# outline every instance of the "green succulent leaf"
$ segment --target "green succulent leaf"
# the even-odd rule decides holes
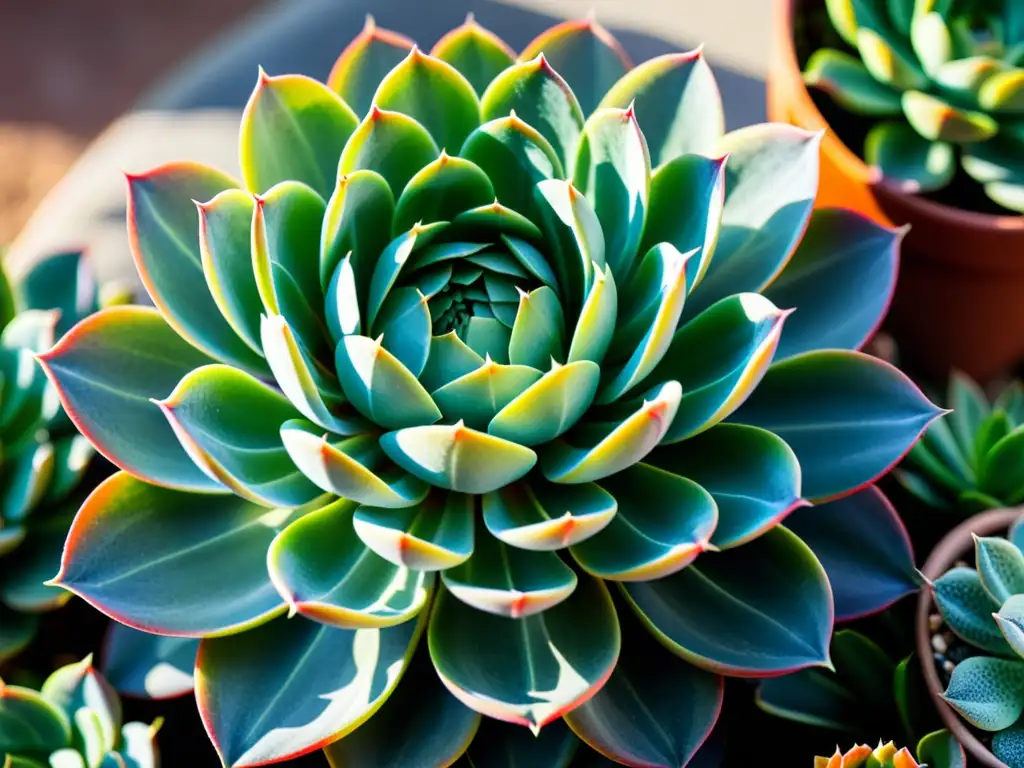
[[[122,694],[145,699],[165,699],[184,695],[193,691],[193,672],[199,643],[198,639],[160,636],[142,632],[113,621],[105,637],[102,658],[102,673],[111,685]]]
[[[443,149],[441,155],[418,172],[410,180],[397,201],[392,230],[393,234],[397,235],[410,229],[417,224],[451,220],[460,213],[492,202],[495,198],[494,188],[486,173],[471,161],[457,156],[448,156]]]
[[[0,685],[0,741],[6,753],[48,754],[70,744],[72,733],[67,715],[57,706],[49,702],[38,692],[22,687]]]
[[[0,600],[15,610],[37,613],[54,610],[64,605],[71,597],[70,593],[46,583],[59,568],[65,535],[70,522],[66,515],[49,519],[41,526],[32,526],[30,536],[4,563],[4,572],[0,580]]]
[[[193,369],[213,361],[183,341],[155,309],[139,307],[117,307],[101,311],[78,325],[51,350],[40,357],[40,362],[59,393],[62,404],[77,426],[100,452],[118,466],[139,477],[161,485],[208,492],[223,488],[198,468],[181,447],[168,422],[149,399],[168,395],[183,376]]]
[[[551,609],[516,620],[476,610],[442,590],[432,612],[428,635],[430,654],[441,680],[460,701],[487,716],[530,727],[535,732],[591,696],[608,679],[619,655],[620,634],[613,604],[605,586],[600,581],[583,575],[572,595]],[[504,661],[495,667],[495,657]]]
[[[215,358],[258,374],[265,374],[267,369],[261,357],[239,337],[222,315],[206,285],[198,237],[199,215],[193,200],[207,201],[226,189],[237,187],[237,183],[223,173],[199,164],[182,163],[163,166],[143,175],[129,176],[128,217],[129,242],[136,268],[142,282],[157,308],[173,329],[190,344]]]
[[[857,14],[857,0],[826,0],[825,5],[832,25],[844,40],[852,47],[856,47],[858,23]]]
[[[910,40],[919,62],[926,72],[933,77],[942,66],[954,59],[956,51],[954,37],[942,13],[935,11],[923,13],[915,13],[911,23]]]
[[[992,749],[993,755],[1007,765],[1013,765],[1019,763],[1024,757],[1024,728],[1016,725],[993,734]],[[939,768],[944,768],[943,764],[931,759],[929,764],[933,763]],[[958,764],[950,764],[952,768],[961,768],[966,762]]]
[[[975,537],[975,558],[979,579],[984,589],[996,603],[1003,604],[1013,595],[1024,594],[1024,556],[1014,543],[998,537]]]
[[[909,89],[926,87],[928,81],[909,47],[905,45],[893,45],[894,40],[880,33],[878,29],[862,26],[857,29],[855,46],[858,50],[862,61],[872,76],[881,83],[901,91]]]
[[[20,653],[31,643],[39,627],[40,621],[39,615],[20,612],[0,604],[0,649],[0,662],[4,662]]]
[[[339,499],[292,522],[274,539],[267,553],[267,565],[271,580],[289,606],[292,615],[299,614],[314,621],[347,629],[356,629],[393,626],[412,619],[428,602],[433,584],[432,574],[396,566],[369,551],[357,535],[353,523],[353,513],[358,505],[346,499]]]
[[[471,428],[483,430],[508,405],[542,378],[541,371],[526,365],[503,365],[487,360],[481,367],[454,380],[434,391],[431,395],[446,420],[452,422],[462,421]]]
[[[386,180],[394,197],[398,198],[411,178],[440,154],[440,149],[426,128],[415,119],[402,113],[384,110],[374,106],[367,114],[345,145],[338,166],[339,177],[350,175],[359,170],[370,170],[376,172]]]
[[[549,483],[534,475],[527,481],[508,485],[484,496],[482,500],[483,522],[493,536],[511,546],[528,550],[544,551],[561,549],[580,542],[596,534],[607,526],[617,511],[617,502],[613,496],[596,484],[564,485]]]
[[[81,661],[59,668],[44,681],[40,693],[47,701],[61,709],[71,721],[78,725],[79,734],[85,737],[85,751],[93,757],[92,762],[98,762],[99,757],[115,748],[119,739],[122,720],[121,702],[113,688],[94,668],[91,654]],[[85,717],[89,724],[91,733],[82,733],[81,720],[83,716],[83,709],[89,712]]]
[[[482,95],[490,83],[503,71],[514,63],[516,57],[514,52],[496,35],[483,27],[469,14],[464,24],[443,36],[431,50],[430,55],[449,64],[462,74],[472,85],[477,95]]]
[[[985,590],[976,571],[965,567],[955,567],[934,582],[934,596],[936,604],[946,623],[957,635],[972,645],[997,654],[1011,656],[1012,652],[998,626],[992,619],[992,614],[998,611],[1000,607]]]
[[[743,547],[704,555],[695,563],[667,578],[646,582],[628,582],[620,585],[633,608],[659,641],[689,662],[709,671],[747,677],[774,676],[828,663],[828,645],[833,619],[832,597],[826,574],[810,549],[784,527],[778,525]],[[758,638],[756,647],[748,641],[751,637]]]
[[[17,301],[10,278],[7,273],[6,269],[0,267],[0,330],[6,327],[16,315],[18,310]],[[27,285],[21,288],[24,295],[25,288],[31,285],[30,281],[26,280]]]
[[[341,629],[298,617],[291,619],[281,617],[254,630],[228,638],[206,639],[201,643],[197,661],[196,697],[205,725],[223,763],[234,768],[284,761],[325,745],[354,730],[376,712],[394,690],[413,655],[424,621],[408,621],[389,628]],[[263,669],[263,674],[253,677],[252,669]]]
[[[239,139],[240,162],[246,189],[258,194],[286,180],[299,181],[309,186],[325,198],[331,193],[339,158],[346,141],[356,129],[359,119],[345,101],[329,88],[316,80],[302,75],[269,76],[261,70],[257,84],[243,113]]]
[[[444,222],[435,222],[427,225],[415,225],[406,232],[395,237],[379,256],[372,268],[372,276],[366,288],[366,324],[372,327],[388,296],[402,271],[412,266],[410,262],[416,250],[428,245],[435,236],[448,225]],[[461,255],[469,255],[459,246],[466,245],[457,243],[426,251],[414,261],[416,266],[420,268],[451,258],[457,258]]]
[[[266,568],[266,551],[279,527],[287,521],[290,510],[269,510],[233,495],[207,495],[198,504],[196,495],[148,485],[120,472],[102,483],[84,504],[71,527],[60,570],[53,583],[74,592],[120,622],[152,633],[196,637],[241,632],[285,611],[285,604],[271,584]]]
[[[513,365],[530,366],[541,371],[550,366],[552,360],[560,361],[565,359],[565,320],[563,310],[555,292],[549,286],[544,285],[528,293],[519,293],[517,311],[509,344],[509,359]]]
[[[973,457],[975,437],[982,422],[991,412],[987,398],[979,386],[962,372],[954,371],[950,376],[947,397],[952,412],[948,416],[948,424],[964,457]]]
[[[52,477],[55,463],[53,444],[46,442],[26,447],[17,455],[7,460],[3,479],[0,483],[0,491],[2,495],[0,502],[0,514],[6,522],[21,523],[35,508],[45,493]]]
[[[980,462],[978,477],[978,487],[987,494],[996,498],[1005,498],[1010,503],[1015,504],[1024,492],[1024,480],[1021,476],[1020,469],[1021,458],[1024,454],[1024,426],[1016,428],[993,445]]]
[[[780,275],[764,292],[764,296],[780,307],[795,307],[799,310],[788,319],[774,358],[779,361],[815,349],[859,349],[875,332],[886,312],[895,287],[902,231],[885,228],[851,211],[836,208],[814,210],[800,245]]]
[[[377,27],[372,17],[368,15],[364,28],[342,53],[335,63],[327,80],[327,86],[336,93],[360,115],[365,116],[370,109],[375,91],[383,78],[408,55],[415,44],[405,36]]]
[[[885,178],[894,181],[908,191],[929,191],[943,188],[949,184],[956,170],[956,157],[952,144],[944,141],[929,141],[904,122],[885,122],[872,127],[865,142],[865,160],[873,167],[879,169]]]
[[[629,71],[609,90],[598,106],[626,109],[632,103],[648,144],[653,166],[660,166],[685,154],[711,154],[725,132],[724,110],[718,86],[701,49],[690,52],[664,55],[650,59]]]
[[[936,96],[915,90],[908,90],[903,93],[902,100],[904,114],[912,127],[924,138],[933,141],[951,142],[965,144],[987,140],[995,136],[998,131],[998,125],[994,118],[982,112],[958,108]]]
[[[17,288],[23,312],[27,310],[59,310],[59,316],[54,331],[57,336],[62,336],[83,318],[99,309],[99,293],[88,258],[80,250],[43,257],[25,274],[19,278]],[[14,317],[14,297],[9,283],[5,286],[1,283],[7,280],[6,276],[0,276],[0,328],[5,328]]]
[[[949,684],[943,697],[963,718],[976,727],[985,731],[1000,731],[1013,725],[1024,710],[1024,662],[983,656],[969,658],[957,664],[952,673]]]
[[[346,256],[350,256],[357,293],[361,294],[368,287],[376,255],[381,253],[391,240],[390,228],[394,213],[395,198],[386,179],[375,171],[364,169],[351,171],[339,177],[326,207],[321,230],[319,272],[321,287],[326,291],[339,264]],[[361,305],[357,308],[364,313],[366,308]]]
[[[1018,594],[1012,596],[1004,602],[999,611],[993,616],[999,628],[1009,644],[1019,657],[1024,658],[1024,595]]]
[[[570,346],[568,357],[568,362],[590,361],[599,365],[607,353],[616,327],[618,296],[618,290],[610,268],[594,270],[594,278],[581,308]]]
[[[810,499],[832,498],[862,488],[890,469],[942,411],[932,404],[904,374],[880,360],[857,352],[830,350],[805,353],[773,365],[733,420],[754,425],[776,433],[794,449],[803,471],[803,495]]]
[[[902,110],[899,92],[873,77],[860,59],[842,51],[830,49],[822,49],[815,52],[808,61],[804,71],[804,82],[823,91],[845,109],[856,114],[881,117],[900,115]]]
[[[998,73],[987,79],[981,87],[978,97],[980,107],[986,111],[990,111],[1019,114],[1024,111],[1024,69],[1015,68],[1007,71]]]

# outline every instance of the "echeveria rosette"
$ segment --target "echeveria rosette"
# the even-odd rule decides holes
[[[991,750],[996,757],[1011,766],[1024,765],[1024,725],[1020,722],[1024,708],[1024,552],[1024,526],[1019,522],[1010,530],[1009,537],[975,537],[975,568],[957,565],[934,582],[934,599],[945,623],[957,636],[977,650],[977,654],[963,660],[954,667],[943,698],[974,727],[992,733]]]
[[[849,50],[826,48],[814,52],[805,66],[804,81],[830,95],[839,106],[855,114],[877,120],[866,136],[862,155],[868,164],[879,169],[885,178],[912,192],[932,192],[949,185],[959,166],[981,186],[992,201],[1015,212],[1024,212],[1024,13],[1018,0],[825,0],[830,19]]]
[[[809,521],[810,546],[779,522],[794,509],[825,499],[852,515],[877,504],[870,484],[904,453],[939,411],[896,369],[856,351],[880,322],[894,283],[899,234],[839,209],[810,213],[817,185],[817,135],[768,124],[726,134],[717,86],[700,52],[658,57],[633,69],[608,32],[592,21],[564,23],[538,37],[520,56],[470,20],[427,54],[371,24],[342,55],[326,87],[307,77],[260,75],[240,126],[241,183],[209,168],[178,163],[130,179],[129,226],[137,267],[157,307],[104,311],[77,326],[42,359],[79,426],[122,471],[98,489],[78,513],[57,581],[125,624],[159,635],[200,639],[195,690],[207,729],[226,765],[258,765],[326,746],[335,764],[442,765],[486,747],[566,765],[579,739],[627,764],[682,765],[695,753],[718,717],[723,674],[757,677],[825,664],[835,605],[828,578],[881,571],[883,588],[868,596],[848,592],[841,613],[876,610],[909,588],[887,563],[887,544],[861,536],[853,568],[844,541]]]
[[[863,744],[855,746],[844,752],[837,748],[831,757],[815,757],[814,768],[923,768],[966,768],[966,757],[962,748],[947,731],[939,731],[923,738],[917,745],[916,754],[906,747],[899,748],[891,741],[884,744],[880,741],[875,749]]]
[[[59,564],[64,541],[76,508],[84,498],[80,485],[95,451],[86,439],[78,435],[60,407],[57,396],[33,358],[100,305],[99,291],[85,257],[79,251],[46,256],[14,283],[0,272],[0,446],[3,454],[0,463],[0,662],[26,648],[37,628],[40,614],[62,606],[71,597],[66,591],[43,584]]]
[[[928,505],[941,509],[954,509],[966,515],[987,509],[1017,506],[1024,501],[1024,388],[1019,381],[1010,382],[992,403],[977,384],[964,375],[954,372],[950,379],[946,400],[951,412],[948,418],[936,421],[913,447],[895,475],[908,490]]]
[[[139,722],[123,723],[121,702],[112,687],[93,667],[91,655],[80,662],[62,667],[50,675],[39,690],[5,684],[0,679],[0,753],[5,768],[157,768],[160,762],[155,739],[161,722],[150,725]]]

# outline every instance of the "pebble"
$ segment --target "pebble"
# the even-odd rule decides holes
[[[931,641],[932,646],[935,651],[940,654],[945,654],[948,649],[948,644],[946,640],[942,635],[937,634],[932,636]]]
[[[942,619],[941,615],[937,613],[929,614],[928,621],[928,626],[930,631],[934,633],[938,631],[942,625]]]
[[[952,674],[956,666],[953,661],[948,659],[942,663],[942,667],[944,671],[948,674]]]

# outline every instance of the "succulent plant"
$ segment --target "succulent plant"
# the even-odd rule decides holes
[[[805,82],[824,91],[845,110],[877,120],[868,133],[862,150],[866,162],[909,191],[929,192],[947,187],[959,167],[982,186],[990,200],[1013,211],[1024,212],[1024,12],[1019,0],[825,0],[834,29],[853,51],[824,48],[813,53],[805,66]]]
[[[61,550],[74,513],[84,497],[79,487],[94,452],[88,441],[77,434],[33,356],[51,347],[54,340],[100,306],[99,293],[88,264],[80,252],[55,254],[39,261],[15,286],[0,270],[0,452],[0,656],[2,662],[28,645],[37,628],[40,613],[62,606],[70,596],[66,591],[42,584],[59,565]]]
[[[975,537],[975,568],[957,565],[934,582],[934,599],[942,617],[949,629],[978,652],[955,665],[943,697],[965,720],[983,731],[994,732],[991,744],[993,754],[1012,768],[1024,765],[1024,725],[1020,722],[1024,707],[1024,552],[1024,527],[1019,522],[1011,529],[1009,537]]]
[[[814,768],[966,768],[966,757],[961,747],[946,730],[927,735],[918,745],[916,757],[908,748],[897,748],[893,742],[881,743],[874,749],[866,745],[857,745],[843,753],[838,748],[832,757],[815,757]]]
[[[0,756],[4,756],[3,768],[158,768],[160,760],[155,742],[161,721],[148,725],[138,722],[122,723],[122,707],[116,692],[93,667],[91,655],[80,662],[62,667],[50,675],[39,690],[0,683]]]
[[[326,86],[305,76],[260,74],[239,129],[242,183],[208,167],[180,163],[129,177],[129,228],[135,264],[157,308],[111,308],[80,323],[41,358],[68,411],[97,448],[123,470],[98,488],[79,510],[55,581],[121,622],[154,634],[200,638],[194,686],[204,723],[225,765],[263,765],[326,746],[335,765],[446,765],[484,740],[565,766],[579,737],[627,764],[684,765],[719,716],[723,675],[770,676],[826,662],[834,600],[827,578],[889,565],[873,530],[851,558],[846,537],[860,507],[878,503],[871,483],[895,462],[939,412],[901,372],[856,350],[875,331],[893,287],[899,234],[839,209],[813,213],[819,135],[770,124],[726,133],[718,88],[700,52],[659,57],[633,68],[609,32],[592,20],[556,25],[516,55],[471,19],[425,54],[405,38],[369,25],[338,59]],[[779,522],[797,506],[841,497],[845,527],[806,523],[815,550]],[[836,595],[868,611],[873,603],[836,587]]]
[[[986,509],[1015,506],[1024,502],[1024,464],[1020,459],[1024,446],[1024,386],[1015,381],[1008,385],[992,404],[975,383],[961,373],[954,373],[950,379],[946,404],[952,410],[947,418],[934,422],[919,442],[910,451],[895,475],[908,490],[927,504],[939,508],[958,508],[966,514]]]

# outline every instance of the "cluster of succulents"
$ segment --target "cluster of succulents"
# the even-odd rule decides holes
[[[1019,0],[826,0],[830,20],[849,50],[825,48],[815,52],[805,66],[805,82],[824,91],[845,110],[877,120],[867,135],[863,150],[864,159],[886,177],[912,191],[933,191],[948,186],[959,168],[980,184],[991,201],[1014,211],[1024,212],[1024,15]]]
[[[1016,380],[1004,388],[994,402],[990,403],[981,389],[966,376],[955,372],[950,379],[946,405],[952,410],[946,418],[935,421],[912,449],[895,475],[908,490],[927,504],[940,509],[955,508],[966,513],[1018,505],[1024,502],[1024,412],[1024,387]]]
[[[122,723],[122,707],[116,692],[93,667],[90,656],[80,662],[63,667],[48,677],[39,691],[28,688],[0,683],[0,755],[6,768],[159,768],[159,758],[156,742],[160,721],[149,725],[138,722]]]
[[[916,756],[907,747],[897,748],[893,742],[880,743],[875,749],[861,743],[842,753],[838,747],[831,757],[815,757],[814,768],[966,768],[966,758],[959,744],[945,732],[939,732],[926,737],[917,745]]]
[[[84,497],[78,490],[94,452],[88,440],[77,433],[60,406],[58,398],[32,356],[52,347],[52,342],[100,306],[99,290],[84,256],[78,252],[67,252],[43,258],[15,284],[0,272],[0,524],[0,662],[11,657],[28,645],[37,630],[40,614],[64,605],[70,596],[65,590],[44,585],[59,566],[61,552],[72,517]]]
[[[961,661],[953,668],[944,698],[965,720],[978,729],[992,733],[991,746],[993,754],[1009,766],[1024,766],[1024,725],[1020,721],[1024,708],[1024,552],[1024,526],[1019,523],[1011,529],[1009,537],[975,537],[975,568],[957,565],[934,582],[934,599],[944,622],[959,638],[974,648],[977,653]]]
[[[578,738],[626,764],[686,764],[719,717],[723,675],[766,677],[827,663],[834,612],[877,610],[843,592],[842,568],[862,576],[903,540],[849,548],[859,514],[888,514],[871,485],[941,412],[897,369],[857,351],[879,324],[893,287],[900,234],[844,210],[814,211],[820,136],[777,124],[726,132],[716,83],[700,52],[661,56],[633,68],[617,41],[593,20],[556,25],[516,54],[471,19],[426,53],[401,36],[369,25],[340,57],[326,85],[304,76],[260,74],[240,128],[241,182],[209,167],[177,163],[129,177],[129,230],[135,264],[155,306],[108,308],[79,323],[40,359],[81,431],[121,470],[90,495],[74,520],[56,583],[123,623],[154,634],[200,639],[194,689],[206,729],[226,766],[263,765],[326,746],[333,764],[447,765],[492,734],[509,749],[528,728],[564,746],[550,747],[551,765],[566,765]],[[797,525],[800,507],[828,501]]]

